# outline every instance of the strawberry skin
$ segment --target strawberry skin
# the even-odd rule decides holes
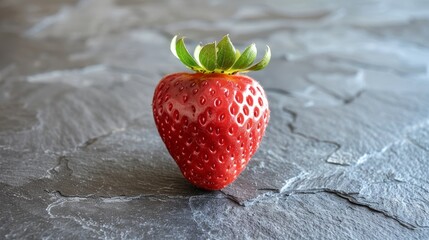
[[[175,73],[164,77],[156,87],[152,103],[154,119],[159,133],[169,152],[179,167],[184,177],[199,188],[210,190],[220,190],[235,180],[244,169],[258,148],[269,120],[269,113],[268,102],[263,89],[258,82],[247,76],[239,75],[230,75],[219,73]]]

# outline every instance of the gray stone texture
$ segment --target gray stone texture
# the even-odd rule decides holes
[[[38,0],[2,0],[0,7],[0,239],[339,239],[429,239],[429,2],[425,0],[311,1],[272,0],[266,1],[218,1],[176,0],[158,1],[68,0],[60,1]],[[169,51],[169,41],[175,33],[187,36],[189,45],[220,39],[226,32],[241,47],[255,41],[261,51],[267,43],[273,51],[272,63],[265,70],[249,74],[265,88],[270,102],[271,120],[260,148],[236,182],[220,191],[209,192],[196,189],[184,179],[158,136],[151,114],[151,103],[154,87],[165,74],[185,70]]]

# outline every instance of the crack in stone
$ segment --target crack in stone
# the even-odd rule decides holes
[[[338,100],[343,102],[343,105],[346,105],[351,103],[360,97],[365,90],[363,89],[360,90],[353,95],[353,96],[346,98],[343,97],[320,84],[316,82],[311,80],[307,77],[305,77],[304,80],[308,83],[315,86],[323,92],[333,97]]]
[[[237,197],[231,194],[229,194],[221,190],[219,191],[229,200],[235,203],[240,206],[246,206],[245,203],[247,201],[242,201]]]
[[[381,214],[388,218],[392,219],[399,223],[402,226],[411,230],[414,230],[420,228],[428,228],[425,226],[418,226],[414,224],[408,222],[392,214],[382,210],[373,207],[369,204],[367,204],[363,202],[358,201],[355,197],[352,196],[357,195],[359,194],[355,192],[345,192],[327,188],[322,188],[320,189],[295,190],[292,190],[284,193],[287,195],[300,194],[315,194],[323,192],[336,195],[337,196],[341,198],[345,199],[352,204],[362,207],[364,207],[371,211]]]
[[[348,200],[351,203],[356,205],[365,207],[370,210],[378,213],[382,214],[388,218],[390,218],[396,221],[403,226],[409,229],[414,230],[420,228],[429,228],[425,226],[419,226],[408,222],[386,211],[381,210],[371,206],[371,205],[360,202],[354,198],[348,195],[344,195],[340,193],[334,193],[338,196]]]
[[[325,87],[324,86],[317,83],[311,80],[307,77],[305,77],[304,80],[311,85],[313,85],[325,93],[331,96],[340,101],[343,101],[344,103],[344,98],[343,98],[339,95]]]
[[[158,200],[161,201],[168,199],[188,199],[193,196],[176,196],[160,194],[142,194],[131,196],[133,195],[118,195],[114,196],[96,195],[67,195],[63,193],[59,190],[55,190],[51,191],[47,189],[44,189],[45,192],[52,196],[54,196],[58,198],[66,198],[72,199],[77,198],[87,200],[102,200],[102,201],[107,203],[118,202],[126,202],[145,198]],[[205,198],[210,199],[210,196]]]
[[[88,230],[96,234],[99,234],[99,231],[95,228],[93,227],[99,227],[99,226],[95,224],[91,224],[76,217],[68,215],[69,216],[58,215],[58,216],[52,213],[52,208],[54,208],[58,206],[62,206],[65,202],[77,202],[81,200],[81,198],[70,198],[65,200],[64,198],[58,198],[57,200],[50,204],[46,207],[46,212],[48,213],[49,217],[54,219],[57,218],[61,218],[70,219],[77,223],[78,224],[84,229]]]
[[[270,191],[280,193],[281,191],[281,189],[275,188],[259,188],[256,190],[261,191]]]
[[[349,166],[350,164],[345,163],[341,163],[329,161],[329,160],[332,156],[334,154],[341,148],[341,146],[340,144],[333,141],[325,140],[321,140],[317,138],[312,136],[308,136],[299,132],[296,132],[295,129],[292,133],[305,138],[313,140],[317,142],[325,143],[330,144],[335,146],[335,148],[332,152],[328,154],[324,160],[327,163],[340,166]]]
[[[221,191],[227,198],[227,199],[231,200],[239,206],[246,207],[252,205],[256,202],[262,201],[268,198],[283,196],[287,197],[287,196],[303,194],[312,194],[325,193],[332,194],[338,197],[346,200],[350,203],[357,206],[366,208],[370,211],[381,214],[390,219],[394,220],[404,227],[411,230],[415,230],[421,228],[429,228],[428,226],[422,226],[411,223],[396,216],[386,211],[381,210],[372,206],[369,204],[360,201],[355,198],[359,193],[357,192],[346,192],[328,188],[309,189],[301,190],[291,190],[285,191],[277,189],[271,188],[256,189],[259,190],[270,191],[265,193],[250,201],[241,202],[235,197]]]
[[[317,142],[330,144],[335,146],[335,150],[334,150],[326,157],[324,161],[331,164],[343,166],[348,166],[348,164],[341,164],[333,162],[328,161],[331,157],[336,152],[341,148],[340,144],[336,142],[328,140],[322,140],[317,138],[313,136],[309,136],[302,133],[296,131],[296,127],[293,125],[296,123],[297,117],[297,113],[285,107],[281,109],[291,115],[292,119],[292,122],[288,124],[288,127],[291,133]]]
[[[221,191],[227,198],[228,199],[237,204],[237,205],[244,206],[245,206],[244,202],[243,201],[239,201],[241,200],[235,196],[231,194],[226,193],[222,191]]]
[[[90,138],[78,147],[78,148],[82,148],[84,149],[90,146],[98,141],[98,140],[103,139],[110,136],[115,133],[120,132],[122,132],[126,130],[126,128],[124,127],[122,128],[114,129],[104,134],[94,137]]]

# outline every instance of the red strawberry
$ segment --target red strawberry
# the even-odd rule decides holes
[[[155,122],[162,139],[171,155],[177,163],[185,178],[198,187],[210,190],[222,189],[236,179],[258,148],[265,131],[269,118],[268,102],[263,89],[256,81],[249,77],[237,74],[241,72],[254,71],[262,69],[268,64],[270,57],[269,47],[262,61],[250,67],[256,56],[256,49],[253,43],[241,54],[234,48],[227,35],[218,44],[214,43],[196,47],[195,59],[189,54],[184,44],[183,38],[176,41],[176,37],[173,38],[171,48],[173,53],[188,67],[198,73],[176,73],[163,77],[156,88],[153,99],[153,111]]]

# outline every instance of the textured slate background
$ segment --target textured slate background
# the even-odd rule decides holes
[[[299,239],[429,239],[429,2],[424,0],[311,1],[307,0],[234,1],[220,0],[206,2],[195,0],[138,1],[74,0],[61,1],[39,0],[2,0],[0,7],[0,238],[13,239],[31,238],[64,239],[88,238],[111,239],[150,238],[224,239],[238,238],[243,239],[290,238]],[[207,192],[196,189],[186,182],[163,145],[155,129],[150,109],[151,97],[156,83],[164,74],[185,70],[168,50],[170,38],[177,33],[188,36],[190,45],[218,39],[227,33],[241,47],[255,41],[261,50],[268,43],[273,51],[272,63],[266,70],[252,74],[266,89],[270,101],[271,121],[260,149],[237,181],[222,191]]]

